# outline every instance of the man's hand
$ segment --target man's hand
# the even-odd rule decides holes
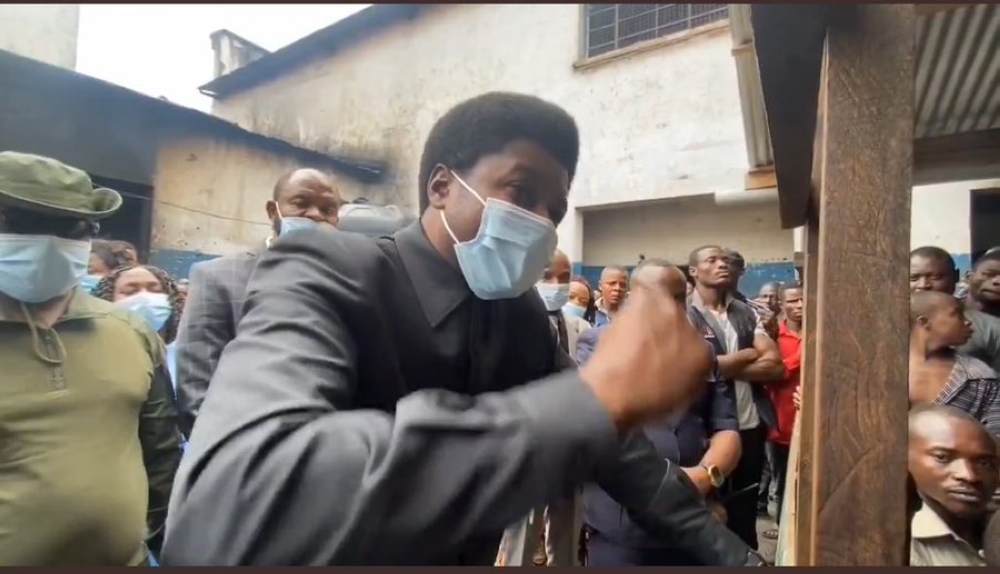
[[[718,521],[723,524],[727,524],[728,517],[727,513],[724,507],[720,502],[716,501],[708,501],[707,505],[709,509]]]
[[[801,386],[797,385],[793,392],[793,404],[797,410],[801,410]]]
[[[712,366],[710,350],[704,339],[689,323],[685,310],[669,296],[663,280],[651,281],[651,276],[637,278],[628,301],[601,337],[592,357],[581,370],[581,376],[608,411],[617,426],[623,430],[645,421],[672,411],[687,408],[707,379]],[[658,279],[665,280],[669,270],[663,269]]]
[[[708,473],[704,468],[698,467],[683,467],[682,469],[688,477],[694,484],[699,494],[704,498],[714,489],[711,479]]]

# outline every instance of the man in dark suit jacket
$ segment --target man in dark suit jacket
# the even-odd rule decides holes
[[[578,373],[570,356],[557,347],[541,298],[533,289],[553,252],[579,150],[577,125],[562,108],[530,96],[492,92],[459,104],[435,123],[425,145],[418,182],[429,204],[420,220],[390,237],[373,240],[337,230],[308,230],[277,239],[253,272],[237,336],[223,353],[176,481],[168,517],[164,565],[286,565],[385,564],[484,565],[494,564],[503,529],[543,504],[595,479],[644,526],[676,540],[709,565],[760,566],[763,560],[711,515],[682,471],[658,456],[635,426],[691,401],[711,366],[711,352],[661,285],[641,280],[586,367]]]
[[[246,295],[248,281],[261,253],[267,250],[272,238],[300,228],[322,225],[337,226],[339,208],[342,202],[339,192],[326,174],[312,169],[297,169],[280,178],[275,186],[273,198],[265,204],[271,227],[271,236],[256,249],[243,254],[222,257],[193,265],[191,269],[189,291],[176,342],[177,365],[176,384],[182,431],[188,437],[223,349],[234,338]]]

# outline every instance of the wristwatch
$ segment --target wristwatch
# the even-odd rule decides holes
[[[701,463],[699,466],[707,472],[709,478],[713,488],[717,489],[721,488],[725,481],[725,477],[721,470],[715,465]]]

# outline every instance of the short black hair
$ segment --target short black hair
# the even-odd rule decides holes
[[[715,249],[725,251],[721,246],[713,244],[707,244],[698,247],[691,251],[688,258],[688,263],[689,267],[695,267],[698,265],[701,252],[708,249]]]
[[[744,257],[737,251],[733,249],[729,248],[724,248],[729,257],[730,264],[737,268],[741,270],[746,268],[746,263]]]
[[[956,264],[951,254],[942,248],[935,246],[923,246],[913,249],[910,253],[910,258],[918,257],[943,262],[949,265],[949,269],[957,269]]]
[[[469,170],[484,156],[501,152],[509,143],[519,140],[527,140],[535,143],[554,157],[567,171],[571,182],[575,174],[579,152],[579,132],[574,119],[563,108],[534,96],[505,92],[489,92],[462,102],[452,108],[437,120],[426,139],[420,165],[418,184],[420,211],[425,211],[429,203],[426,186],[434,168],[440,164],[457,171]]]
[[[983,263],[989,261],[1000,261],[1000,250],[992,249],[986,252],[978,258],[975,262],[973,266],[973,270],[976,270]]]

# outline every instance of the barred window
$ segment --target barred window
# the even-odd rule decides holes
[[[728,18],[728,4],[586,4],[585,9],[586,25],[585,50],[586,57],[592,57],[619,49],[644,41],[662,37],[693,29]]]

